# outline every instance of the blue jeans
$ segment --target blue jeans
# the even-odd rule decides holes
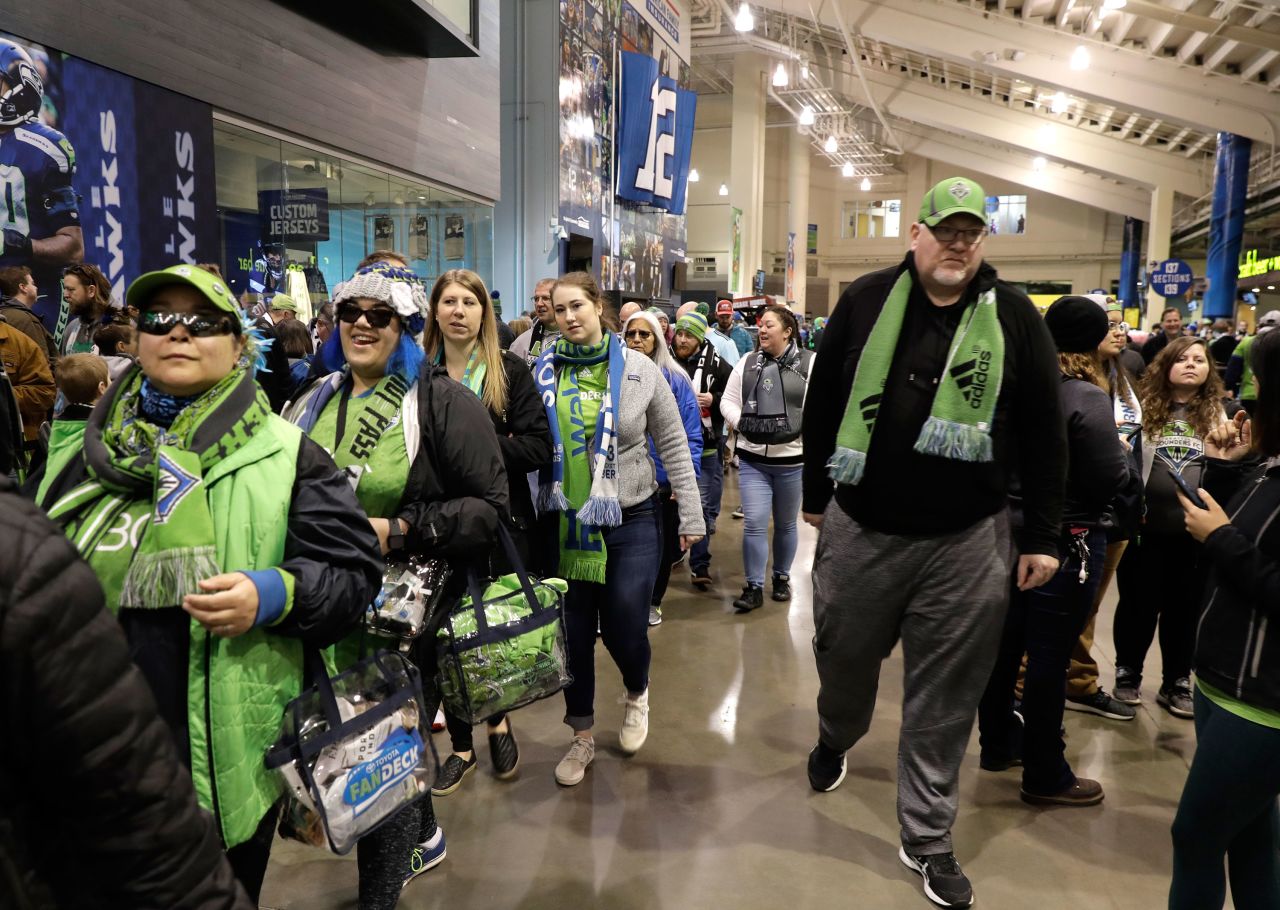
[[[576,732],[590,729],[594,726],[595,662],[595,643],[597,627],[607,650],[620,670],[627,691],[636,695],[648,688],[651,651],[647,635],[650,602],[659,566],[662,536],[660,512],[656,497],[623,511],[623,524],[603,531],[607,560],[605,584],[571,580],[565,602],[565,616],[568,669],[574,681],[564,691],[566,706],[565,722]]]
[[[1173,874],[1169,903],[1170,910],[1202,910],[1224,906],[1228,875],[1236,908],[1280,907],[1280,811],[1276,810],[1280,786],[1280,731],[1245,719],[1213,703],[1197,686],[1193,695],[1197,747],[1172,827],[1173,848]]]
[[[720,512],[723,486],[723,464],[718,449],[704,455],[701,461],[701,473],[698,480],[706,534],[690,551],[690,570],[708,570],[711,561],[710,548],[711,537],[715,532],[716,521]]]
[[[749,583],[762,588],[769,556],[768,527],[771,513],[774,521],[773,548],[773,575],[788,577],[797,546],[797,521],[802,495],[802,465],[775,465],[750,462],[743,458],[740,462],[739,482],[745,521],[743,540],[744,573]]]
[[[1014,590],[996,663],[979,707],[980,742],[983,753],[995,759],[1016,759],[1018,731],[1013,715],[1014,689],[1022,654],[1028,655],[1021,709],[1026,724],[1022,732],[1023,790],[1040,795],[1053,795],[1075,784],[1075,775],[1065,757],[1061,730],[1065,701],[1064,679],[1072,651],[1088,618],[1103,571],[1106,551],[1106,534],[1101,528],[1091,528],[1083,538],[1088,548],[1086,581],[1080,582],[1082,559],[1068,536],[1062,542],[1059,571],[1044,585],[1026,592]]]

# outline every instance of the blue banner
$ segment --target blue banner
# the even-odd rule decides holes
[[[122,305],[127,285],[140,274],[181,262],[192,263],[220,260],[214,167],[212,118],[210,106],[75,57],[62,59],[58,89],[62,100],[58,127],[76,151],[74,188],[79,197],[80,222],[84,240],[84,261],[99,266],[111,283],[114,301]],[[40,314],[52,331],[58,318],[57,302],[45,296]]]
[[[625,51],[621,53],[620,104],[617,139],[618,173],[617,196],[628,200],[661,208],[672,214],[684,214],[687,185],[693,139],[696,93],[678,88],[674,79],[660,74],[658,61],[651,57]]]
[[[259,191],[259,214],[262,224],[261,240],[273,242],[316,242],[329,240],[329,204],[327,188],[303,188],[301,189]]]

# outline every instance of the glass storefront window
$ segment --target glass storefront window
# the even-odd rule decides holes
[[[266,295],[286,290],[298,297],[304,286],[312,310],[328,299],[332,287],[349,277],[368,253],[381,248],[401,253],[429,286],[440,272],[456,267],[476,270],[488,285],[492,280],[493,244],[493,206],[369,165],[269,136],[236,124],[215,120],[214,128],[217,199],[223,255],[220,264],[233,292]]]
[[[845,202],[842,206],[841,231],[841,239],[891,237],[900,236],[901,200],[897,199],[886,200]]]

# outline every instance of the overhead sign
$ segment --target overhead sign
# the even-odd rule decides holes
[[[1166,297],[1182,297],[1192,285],[1194,278],[1191,267],[1184,261],[1177,259],[1168,259],[1156,265],[1150,277],[1151,286],[1159,294]]]
[[[285,243],[325,241],[329,240],[329,206],[327,188],[301,188],[300,189],[259,191],[259,213],[262,224],[262,237],[264,241]]]
[[[674,50],[681,61],[688,63],[691,55],[690,15],[688,4],[682,0],[635,0],[631,4],[643,20],[648,23],[656,35]]]
[[[1260,256],[1260,250],[1254,249],[1243,253],[1240,259],[1238,277],[1242,280],[1267,274],[1273,271],[1280,271],[1280,256]]]
[[[678,88],[674,80],[659,73],[658,60],[639,54],[622,51],[619,129],[617,139],[617,196],[628,200],[657,207],[677,215],[684,214],[694,128],[696,97],[694,92]]]

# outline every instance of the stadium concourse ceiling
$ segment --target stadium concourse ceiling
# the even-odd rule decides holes
[[[1216,131],[1230,131],[1255,141],[1250,192],[1260,192],[1280,180],[1274,154],[1280,123],[1280,0],[808,0],[763,0],[749,4],[755,27],[747,33],[736,29],[740,0],[692,0],[693,85],[701,94],[731,92],[736,55],[761,52],[772,75],[780,62],[788,78],[771,88],[771,120],[813,110],[813,147],[835,164],[853,163],[857,175],[892,173],[902,152],[946,161],[1146,220],[1152,192],[1159,185],[1175,192],[1175,224],[1199,219],[1210,198]]]

